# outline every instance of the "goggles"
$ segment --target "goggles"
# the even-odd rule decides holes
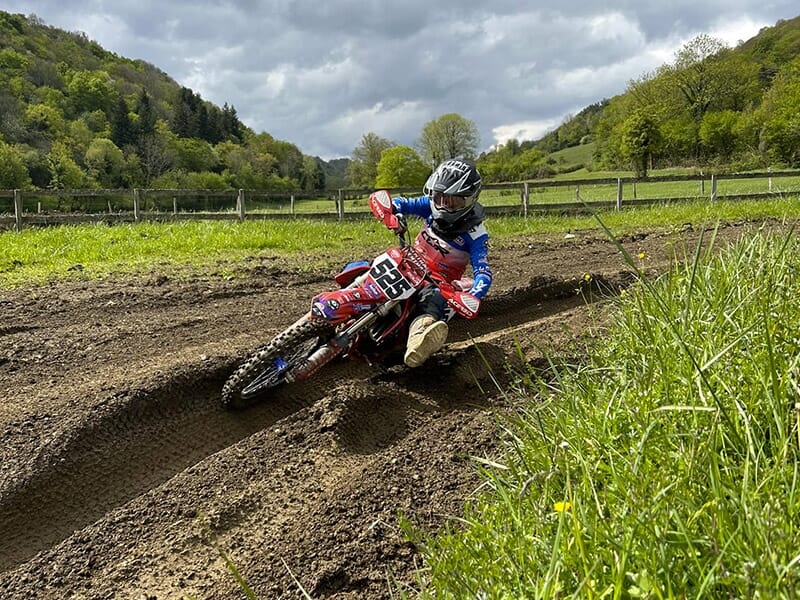
[[[466,199],[462,196],[451,195],[438,192],[434,192],[432,196],[433,201],[436,208],[450,211],[462,209],[466,206]]]

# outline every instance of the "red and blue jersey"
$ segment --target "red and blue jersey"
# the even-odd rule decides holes
[[[468,265],[472,268],[474,283],[469,292],[479,298],[484,297],[490,288],[492,281],[492,273],[488,260],[488,231],[482,222],[461,233],[452,239],[446,239],[436,234],[432,225],[432,212],[428,195],[414,198],[397,197],[392,199],[394,212],[419,216],[425,220],[425,224],[414,241],[415,250],[424,256],[429,268],[449,281],[454,281],[462,278]]]

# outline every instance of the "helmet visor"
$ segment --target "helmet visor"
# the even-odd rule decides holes
[[[440,193],[442,192],[434,192],[432,196],[433,202],[437,209],[447,211],[456,211],[465,208],[466,204],[466,198],[459,196]]]

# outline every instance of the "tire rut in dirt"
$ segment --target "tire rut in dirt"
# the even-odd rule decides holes
[[[245,413],[233,413],[223,410],[219,401],[219,389],[234,365],[225,365],[210,372],[181,374],[158,386],[111,400],[103,412],[72,433],[50,457],[47,464],[39,466],[30,478],[0,492],[0,517],[4,535],[0,537],[0,571],[9,569],[66,538],[74,531],[92,523],[114,508],[163,482],[206,457],[282,419],[322,397],[335,380],[355,375],[355,363],[336,365],[316,379],[276,391],[269,401],[254,406]]]
[[[477,337],[495,331],[552,316],[578,306],[606,300],[613,297],[636,280],[636,275],[628,271],[599,275],[588,275],[582,278],[560,279],[539,276],[523,287],[515,288],[498,295],[489,297],[482,306],[479,318],[471,321],[456,318],[451,323],[451,332],[448,343]]]

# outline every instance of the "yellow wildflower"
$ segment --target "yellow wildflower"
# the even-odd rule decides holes
[[[562,513],[570,510],[572,505],[571,502],[563,502],[559,501],[554,503],[554,510],[557,512]]]

